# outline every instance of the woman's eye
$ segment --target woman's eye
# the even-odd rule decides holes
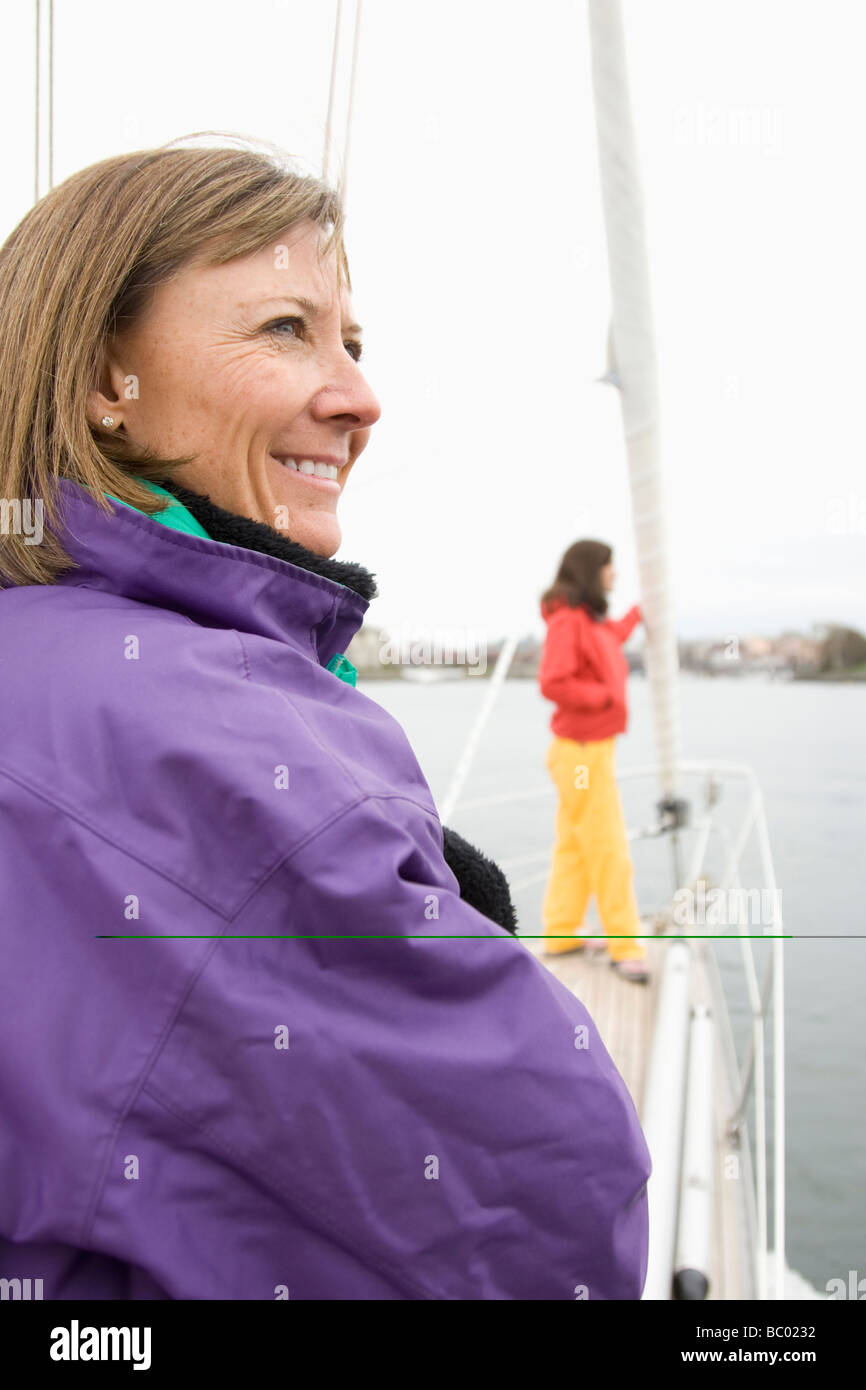
[[[278,335],[282,335],[287,327],[294,329],[298,327],[305,331],[306,325],[304,319],[298,316],[293,316],[280,319],[267,326],[267,331]]]
[[[296,337],[305,335],[307,331],[307,322],[302,316],[291,316],[274,321],[266,327],[266,331],[277,336],[289,336]],[[356,362],[360,361],[363,350],[362,343],[357,339],[344,340],[344,346]],[[288,328],[292,330],[291,335],[287,333]]]

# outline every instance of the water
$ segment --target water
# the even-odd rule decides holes
[[[786,942],[787,1262],[822,1292],[831,1277],[866,1276],[866,1106],[866,1045],[861,1027],[866,979],[866,941],[830,938],[866,931],[866,718],[866,687],[850,685],[684,677],[680,686],[683,758],[751,764],[762,788],[786,932],[826,938]],[[554,796],[544,763],[551,709],[532,680],[509,680],[503,688],[450,824],[500,863],[509,877],[522,932],[538,933],[553,827]],[[428,685],[399,680],[360,682],[360,689],[388,709],[402,724],[439,803],[488,686],[471,678]],[[617,742],[619,769],[654,761],[648,685],[636,677],[630,682],[630,731]],[[634,845],[636,884],[642,908],[656,906],[671,889],[669,850],[661,841],[641,841]],[[739,1052],[747,1020],[734,948],[718,942]],[[623,782],[627,823],[646,825],[652,818],[652,788]],[[474,799],[534,788],[546,795],[472,808]],[[761,886],[757,855],[744,859],[740,880],[744,887]],[[735,823],[738,793],[733,787],[725,798]],[[754,943],[759,961],[770,948]]]

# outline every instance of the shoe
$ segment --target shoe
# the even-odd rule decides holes
[[[630,958],[619,962],[611,961],[611,967],[622,977],[636,983],[647,983],[651,975],[643,959]]]
[[[578,937],[574,937],[574,944],[563,944],[557,949],[542,949],[541,954],[544,958],[554,959],[571,954],[582,952],[585,948]]]
[[[559,950],[543,950],[541,955],[551,958],[557,956],[582,952],[592,957],[596,958],[607,951],[607,942],[605,937],[589,936],[576,933],[574,937],[574,944],[570,944]]]

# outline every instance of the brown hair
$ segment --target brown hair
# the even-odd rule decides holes
[[[88,423],[87,394],[96,386],[102,349],[115,333],[140,317],[153,290],[192,262],[216,265],[259,250],[293,225],[309,219],[325,232],[320,256],[336,252],[338,280],[351,288],[343,238],[343,213],[338,194],[317,178],[295,171],[277,148],[179,146],[171,145],[108,158],[79,171],[44,196],[18,224],[0,249],[0,498],[43,503],[48,522],[56,519],[58,477],[82,483],[106,511],[105,491],[149,514],[162,509],[167,502],[133,480],[133,473],[156,482],[190,459],[161,459],[118,435],[106,436]],[[0,535],[0,583],[48,584],[73,563],[46,527],[41,545],[25,544],[24,536]]]
[[[546,607],[554,607],[564,603],[573,608],[584,606],[601,618],[607,614],[608,603],[601,581],[601,569],[613,560],[611,546],[597,540],[583,539],[571,545],[564,553],[553,584],[542,595],[541,604]]]

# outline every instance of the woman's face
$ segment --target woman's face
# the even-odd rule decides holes
[[[171,476],[226,510],[269,524],[319,555],[331,557],[342,539],[336,512],[339,496],[381,410],[358,365],[361,341],[346,288],[338,295],[336,257],[319,260],[322,231],[305,221],[262,250],[219,266],[185,268],[175,279],[159,286],[143,316],[108,352],[100,390],[92,393],[90,407],[94,423],[108,412],[131,440],[167,458],[194,454],[194,460]],[[299,472],[289,467],[288,460],[331,464],[328,477],[312,475],[309,462]],[[126,384],[134,377],[138,396],[126,400]]]
[[[600,575],[602,587],[605,593],[610,593],[615,586],[616,578],[616,574],[612,560],[602,567],[600,571]]]

